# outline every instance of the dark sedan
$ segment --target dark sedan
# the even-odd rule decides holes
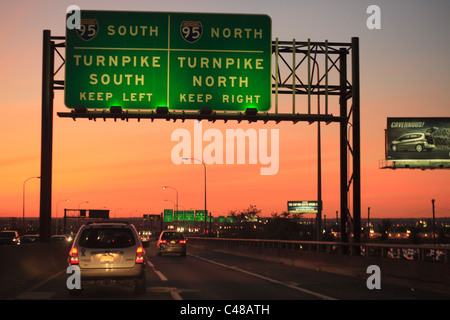
[[[183,233],[174,231],[163,231],[160,236],[157,242],[157,255],[160,256],[164,253],[178,253],[182,256],[186,256],[186,240]]]

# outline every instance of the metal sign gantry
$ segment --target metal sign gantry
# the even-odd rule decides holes
[[[340,124],[340,225],[341,241],[359,243],[361,239],[361,204],[360,105],[359,42],[359,38],[352,38],[350,43],[333,42],[289,41],[272,41],[272,89],[275,112],[259,112],[254,107],[238,112],[224,112],[203,108],[198,111],[181,111],[158,108],[154,110],[123,110],[120,106],[105,110],[89,110],[82,106],[76,108],[70,112],[57,112],[58,117],[76,119],[81,118],[93,120],[102,119],[126,120],[161,119],[177,121],[193,120],[222,121],[274,122],[278,123],[284,121],[318,123],[318,142],[320,147],[320,122]],[[51,35],[51,30],[43,30],[43,74],[42,97],[42,135],[41,158],[41,190],[40,213],[41,239],[48,242],[50,238],[51,206],[53,97],[55,90],[64,90],[64,80],[57,80],[56,76],[65,63],[65,59],[57,49],[65,47],[65,37]],[[280,112],[281,106],[279,98],[288,95],[292,96],[292,108],[290,112]],[[338,100],[338,115],[332,114],[330,100],[334,98]],[[55,51],[61,61],[55,72]],[[307,103],[299,103],[297,96],[307,96]],[[313,98],[317,98],[317,111],[312,105]],[[323,109],[320,105],[320,96],[325,98]],[[347,63],[350,56],[350,65]]]

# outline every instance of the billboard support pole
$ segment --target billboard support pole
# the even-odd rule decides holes
[[[42,87],[42,107],[41,130],[41,153],[40,210],[40,242],[50,242],[51,215],[52,178],[52,140],[53,118],[53,84],[54,62],[54,43],[51,39],[51,30],[43,30],[43,64]]]

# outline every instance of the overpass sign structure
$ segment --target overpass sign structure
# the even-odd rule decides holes
[[[69,112],[57,112],[58,117],[75,119],[152,120],[161,119],[177,121],[194,120],[252,122],[299,122],[318,123],[318,155],[320,155],[320,123],[338,123],[340,128],[339,140],[340,150],[340,226],[342,242],[350,241],[349,234],[353,231],[353,242],[360,243],[361,223],[360,109],[359,39],[355,37],[349,42],[309,41],[287,41],[271,40],[271,20],[267,15],[91,11],[81,11],[80,29],[68,29],[65,36],[52,36],[50,30],[43,31],[43,57],[41,155],[41,190],[40,219],[41,239],[49,241],[51,224],[53,99],[55,90],[64,90],[66,106],[73,109]],[[281,101],[281,95],[291,95],[292,106],[287,110],[286,98]],[[62,64],[55,70],[55,53],[61,58]],[[55,78],[64,65],[65,80]],[[317,225],[320,225],[321,208],[317,214]],[[65,47],[65,57],[58,51]],[[322,189],[318,187],[318,202]],[[316,96],[317,108],[313,107]]]

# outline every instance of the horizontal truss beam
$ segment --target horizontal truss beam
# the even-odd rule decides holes
[[[183,121],[188,120],[205,120],[213,122],[218,120],[226,122],[230,120],[241,122],[241,121],[256,122],[261,121],[265,123],[270,121],[278,123],[284,121],[290,121],[294,123],[304,121],[312,123],[318,121],[328,123],[346,121],[340,117],[333,116],[332,114],[283,114],[259,113],[250,115],[243,112],[226,113],[224,112],[213,112],[209,114],[198,112],[170,111],[166,113],[159,113],[153,110],[147,112],[126,110],[121,112],[113,112],[105,110],[99,111],[90,111],[78,112],[74,110],[71,112],[58,112],[57,115],[62,118],[71,118],[75,121],[78,117],[91,120],[102,119],[106,121],[106,119],[123,120],[138,119],[148,119],[152,120],[159,119],[171,120],[175,121],[179,120]]]

